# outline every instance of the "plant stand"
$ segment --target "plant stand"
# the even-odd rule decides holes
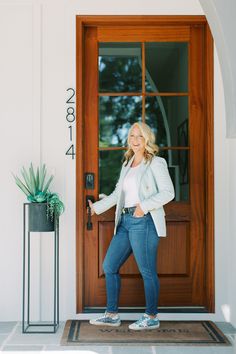
[[[32,208],[39,208],[41,209],[46,207],[46,203],[24,203],[23,206],[23,291],[22,326],[22,333],[56,333],[59,326],[59,219],[54,218],[53,222],[54,226],[50,225],[46,219],[44,226],[42,221],[39,222],[32,211]],[[31,232],[54,232],[54,279],[53,290],[54,294],[53,307],[53,320],[49,322],[34,322],[30,321],[30,288],[31,254],[30,256],[31,248],[30,244],[31,238]],[[40,209],[36,209],[36,211]]]

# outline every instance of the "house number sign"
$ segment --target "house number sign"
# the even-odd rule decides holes
[[[66,152],[65,154],[73,159],[76,153],[75,152],[74,138],[75,124],[75,90],[72,88],[68,88],[67,90],[68,94],[68,98],[66,102],[67,107],[66,112],[66,120],[68,124],[69,134],[69,147]]]

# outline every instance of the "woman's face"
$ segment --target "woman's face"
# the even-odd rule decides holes
[[[132,130],[130,134],[130,137],[129,142],[132,149],[134,153],[141,153],[143,154],[145,150],[145,140],[139,128],[135,126]]]

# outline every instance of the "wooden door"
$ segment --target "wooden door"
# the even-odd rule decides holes
[[[148,123],[155,133],[160,150],[160,155],[166,159],[175,188],[176,198],[165,207],[167,226],[167,237],[160,240],[157,267],[161,285],[160,289],[159,308],[192,309],[204,311],[213,309],[213,263],[211,230],[207,230],[207,216],[212,215],[211,204],[213,184],[207,173],[207,163],[210,167],[212,156],[208,152],[212,132],[209,127],[210,112],[207,100],[212,100],[212,92],[205,88],[210,87],[211,75],[205,71],[210,60],[207,56],[210,49],[211,38],[208,31],[208,41],[206,41],[206,21],[201,17],[198,23],[160,23],[132,22],[105,23],[101,20],[89,25],[82,26],[82,18],[78,18],[78,61],[78,88],[80,92],[78,97],[77,162],[77,260],[78,310],[88,310],[103,309],[106,304],[105,280],[102,264],[106,251],[113,234],[115,208],[92,218],[92,230],[88,230],[85,200],[87,196],[92,196],[96,200],[112,192],[118,178],[129,126],[139,119]],[[143,283],[133,256],[121,267],[122,285],[119,308],[139,310],[145,307]],[[86,186],[85,173],[89,173]],[[90,183],[94,175],[94,186]]]

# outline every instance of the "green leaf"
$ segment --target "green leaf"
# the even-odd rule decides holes
[[[30,194],[27,198],[29,202],[35,202],[35,198],[31,195]]]
[[[36,191],[36,177],[33,166],[32,161],[31,163],[31,167],[32,175],[34,183],[34,188]]]
[[[30,192],[27,188],[21,181],[18,177],[13,175],[15,179],[15,181],[18,187],[28,196],[30,193]]]
[[[30,176],[30,180],[32,188],[32,194],[35,195],[36,193],[36,184],[34,172],[32,162],[31,163],[29,170]]]
[[[27,172],[23,166],[23,168],[21,172],[24,179],[26,185],[31,194],[32,194],[32,187],[30,182],[30,178],[28,176]]]
[[[39,173],[39,180],[38,187],[40,191],[41,189],[41,184],[43,173],[43,168],[40,164]]]
[[[39,192],[39,167],[37,167],[37,171],[36,180],[36,188]]]
[[[47,193],[46,192],[51,182],[54,177],[52,174],[51,176],[46,184],[44,189],[43,192],[43,193]]]
[[[40,175],[39,186],[39,190],[41,191],[43,190],[43,186],[46,174],[46,168],[44,163],[42,168],[41,166]]]
[[[46,195],[42,192],[41,192],[37,193],[37,195],[35,196],[35,200],[38,202],[42,202],[46,201]]]

